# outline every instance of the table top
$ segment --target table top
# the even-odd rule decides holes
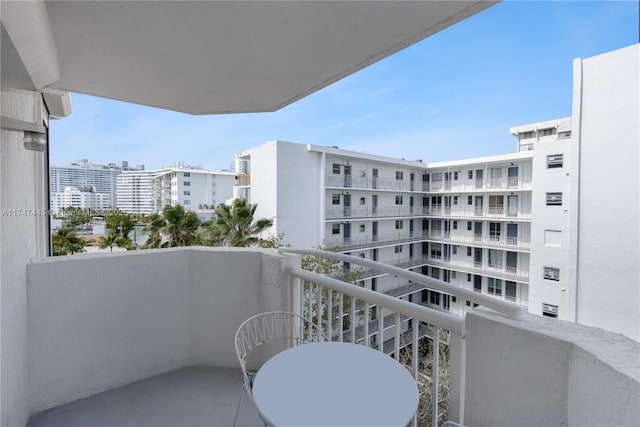
[[[293,426],[406,426],[411,420],[417,409],[418,401],[417,385],[407,369],[390,357],[378,351],[362,345],[336,342],[318,342],[292,347],[271,358],[258,370],[253,383],[253,396],[259,411],[265,420],[276,427]]]

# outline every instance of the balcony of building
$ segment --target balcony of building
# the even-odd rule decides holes
[[[424,192],[426,191],[421,184],[413,180],[385,178],[361,177],[328,173],[325,177],[325,187],[330,188],[341,189],[348,188],[356,190],[371,190],[401,192]]]
[[[371,235],[350,237],[334,236],[328,236],[325,240],[325,247],[330,248],[338,246],[341,252],[347,252],[360,249],[370,249],[388,246],[424,241],[428,239],[428,234],[425,232],[415,231],[413,232],[410,231],[406,232],[399,232],[385,233],[377,235]]]
[[[415,273],[340,254],[329,255],[415,280],[416,286],[449,293],[493,309],[468,312],[464,318],[300,270],[298,257],[273,251],[220,248],[177,248],[126,253],[35,259],[27,265],[28,315],[23,321],[29,331],[28,398],[29,426],[232,425],[241,383],[233,346],[234,331],[245,318],[266,310],[286,310],[305,314],[325,312],[321,326],[336,340],[353,341],[395,355],[426,338],[447,349],[450,365],[449,378],[437,377],[449,383],[448,418],[470,425],[583,425],[632,425],[640,415],[640,377],[637,356],[640,345],[618,334],[523,313],[522,308]],[[240,412],[239,425],[263,424],[247,398]],[[418,357],[406,366],[411,372],[416,370]],[[441,402],[434,413],[445,410]],[[329,292],[329,299],[316,298]]]
[[[523,175],[521,176],[490,178],[479,178],[468,180],[453,180],[435,181],[422,183],[422,191],[429,193],[467,193],[491,191],[530,191],[532,188],[532,180],[530,175]]]
[[[422,207],[403,205],[388,205],[384,206],[350,206],[330,207],[325,210],[325,220],[348,219],[386,218],[416,217],[424,215]]]

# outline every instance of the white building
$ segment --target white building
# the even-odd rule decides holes
[[[258,204],[257,216],[274,218],[272,233],[284,234],[284,242],[299,248],[340,246],[342,252],[407,268],[442,280],[527,306],[530,312],[613,330],[640,341],[639,209],[637,197],[624,197],[638,192],[638,54],[638,44],[589,59],[574,61],[574,93],[572,117],[515,127],[509,131],[517,137],[517,154],[430,164],[389,158],[327,147],[272,141],[236,155],[247,172],[239,175],[235,195]],[[465,311],[471,304],[395,278],[365,271],[363,275],[367,287],[447,310]]]
[[[126,171],[117,176],[117,187],[116,191],[117,197],[117,208],[125,212],[137,214],[151,214],[155,212],[155,199],[153,179],[161,171],[157,170],[145,170],[143,171]]]
[[[68,207],[75,207],[83,209],[102,210],[109,208],[111,205],[111,199],[109,194],[96,192],[95,186],[82,186],[80,187],[65,187],[63,192],[56,192],[51,195],[50,201],[52,213],[56,214],[62,209]]]
[[[117,207],[116,190],[116,185],[117,176],[124,171],[131,170],[144,170],[144,165],[138,165],[134,167],[130,167],[126,161],[104,165],[90,163],[87,159],[83,159],[66,166],[51,166],[49,169],[49,179],[50,193],[52,200],[64,195],[65,187],[79,187],[90,186],[94,187],[96,193],[101,193],[107,195],[109,202],[108,207]]]
[[[213,211],[215,207],[231,198],[233,194],[233,187],[236,182],[236,173],[227,171],[211,171],[188,167],[180,166],[161,170],[153,178],[154,206],[155,212],[160,212],[167,205],[174,206],[179,203],[188,210],[199,211]]]

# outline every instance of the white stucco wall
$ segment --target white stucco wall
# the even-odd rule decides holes
[[[23,132],[2,130],[0,141],[0,210],[4,212],[0,217],[0,319],[1,335],[0,356],[1,362],[0,383],[0,426],[21,426],[25,424],[29,414],[27,394],[29,373],[27,360],[28,356],[27,338],[28,334],[27,313],[26,268],[27,261],[32,257],[45,255],[47,248],[46,223],[49,217],[34,215],[30,210],[48,210],[45,195],[47,191],[45,153],[26,150],[23,145]],[[42,118],[38,119],[34,113],[42,108],[41,94],[21,91],[2,91],[2,116],[42,124]],[[29,211],[12,211],[21,209]]]
[[[278,255],[274,250],[248,250],[237,248],[173,248],[113,254],[89,254],[33,260],[28,266],[29,328],[29,377],[28,410],[33,413],[163,372],[195,363],[227,367],[238,367],[232,339],[239,324],[256,313],[273,310],[291,310],[291,288],[282,275],[287,264],[281,261],[295,262],[296,258]]]
[[[559,319],[575,321],[575,294],[573,272],[570,266],[569,248],[577,242],[576,235],[571,233],[570,227],[573,211],[578,209],[572,202],[572,192],[576,190],[573,184],[574,164],[577,160],[571,155],[572,139],[558,139],[549,137],[536,142],[533,151],[533,186],[531,196],[532,219],[531,226],[530,279],[529,305],[528,309],[531,313],[542,314],[542,304],[558,305]],[[561,192],[563,197],[561,206],[546,206],[546,192]],[[547,168],[547,155],[563,154],[563,166],[559,168]],[[546,280],[543,276],[544,267],[560,268],[559,281]],[[558,238],[559,242],[551,241],[551,235]]]
[[[635,45],[587,59],[574,61],[574,93],[573,116],[574,137],[580,145],[580,171],[577,318],[578,322],[622,333],[636,340],[640,340],[640,211],[639,207],[640,183],[639,166],[640,150],[640,96],[640,45]]]
[[[487,310],[475,310],[467,313],[465,321],[466,353],[465,425],[482,426],[507,426],[562,425],[591,426],[614,425],[632,426],[640,423],[640,362],[636,356],[640,351],[640,344],[622,335],[573,323],[527,314],[520,320],[511,320]]]

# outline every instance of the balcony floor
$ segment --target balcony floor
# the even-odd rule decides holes
[[[139,426],[232,426],[242,381],[241,373],[238,369],[203,367],[194,366],[181,369],[136,382],[82,399],[33,415],[27,423],[27,427],[44,427],[63,426],[68,427]],[[249,398],[245,395],[238,421],[238,426],[264,426]]]

